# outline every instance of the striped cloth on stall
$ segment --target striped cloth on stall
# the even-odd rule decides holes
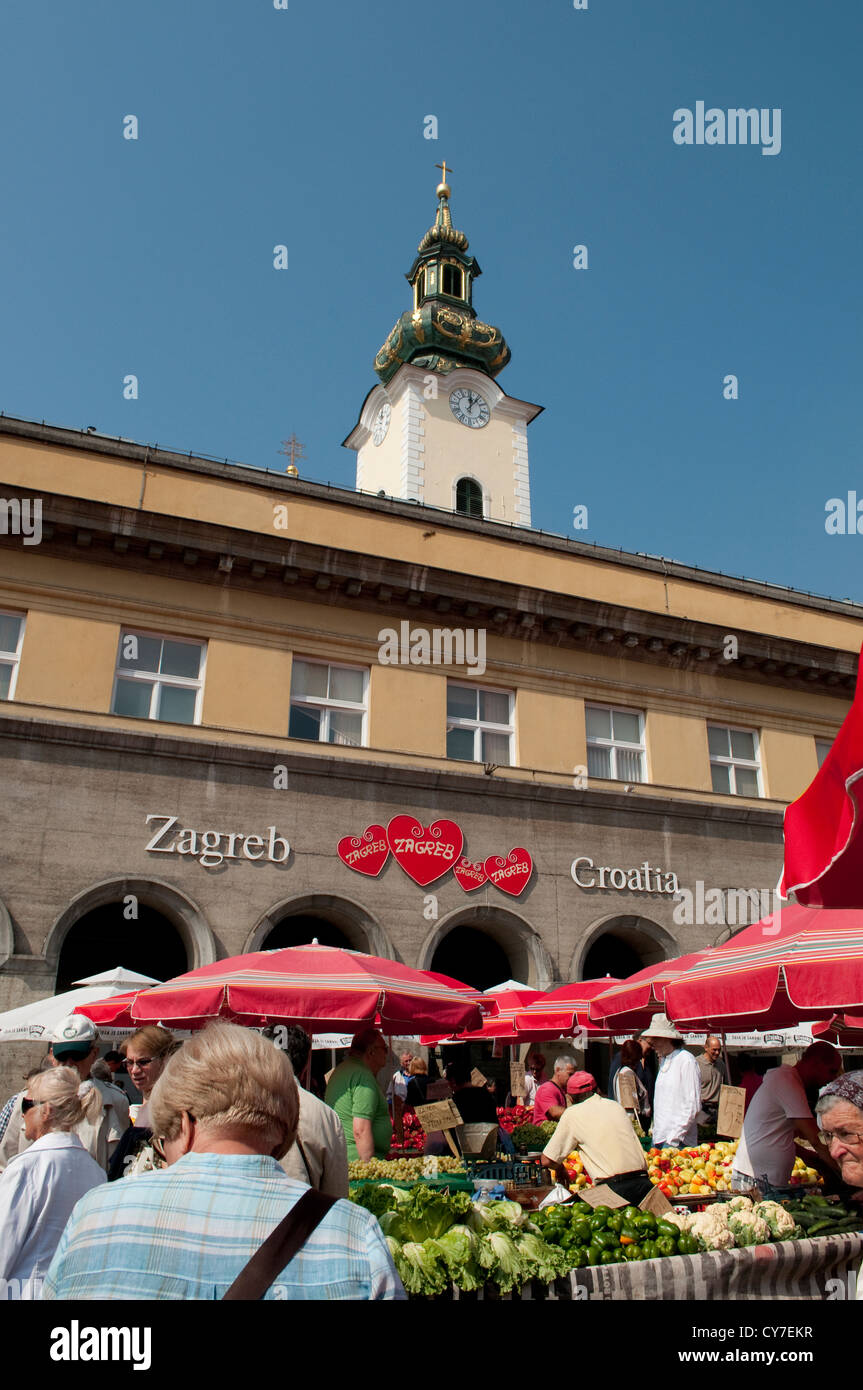
[[[548,1286],[528,1283],[520,1294],[500,1295],[489,1286],[475,1294],[451,1293],[455,1299],[572,1300],[697,1301],[784,1300],[791,1301],[855,1299],[856,1274],[863,1258],[863,1234],[850,1234],[756,1246],[742,1249],[578,1269]]]

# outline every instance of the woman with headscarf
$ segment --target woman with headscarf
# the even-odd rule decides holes
[[[102,1107],[98,1092],[93,1087],[83,1088],[77,1071],[67,1067],[58,1067],[30,1078],[22,1103],[23,1119],[29,1147],[11,1159],[0,1179],[0,1277],[9,1299],[39,1299],[43,1281],[73,1207],[88,1191],[106,1181],[105,1172],[89,1154],[77,1134],[71,1132],[73,1126],[98,1117]]]

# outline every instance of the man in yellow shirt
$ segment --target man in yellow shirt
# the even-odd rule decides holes
[[[646,1158],[626,1111],[615,1101],[603,1098],[596,1094],[596,1081],[588,1072],[576,1072],[569,1079],[566,1089],[573,1102],[561,1117],[554,1135],[544,1149],[541,1160],[543,1166],[553,1168],[558,1181],[568,1186],[569,1178],[562,1162],[572,1150],[579,1150],[586,1171],[594,1183],[606,1182],[622,1199],[636,1205],[653,1189],[647,1174]]]

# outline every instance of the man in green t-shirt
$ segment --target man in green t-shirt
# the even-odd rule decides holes
[[[376,1078],[387,1061],[388,1047],[381,1033],[369,1027],[355,1035],[347,1056],[333,1071],[326,1089],[325,1102],[334,1109],[342,1123],[346,1138],[349,1161],[386,1157],[392,1143],[392,1128],[386,1100]]]

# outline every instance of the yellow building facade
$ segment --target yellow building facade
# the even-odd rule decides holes
[[[537,988],[638,966],[712,943],[736,927],[742,893],[753,921],[780,874],[782,810],[812,779],[850,704],[863,628],[861,607],[531,531],[526,431],[539,408],[502,393],[493,378],[509,355],[497,330],[476,320],[469,292],[476,264],[446,236],[449,191],[439,192],[438,217],[412,270],[413,305],[377,357],[379,376],[346,443],[358,452],[358,491],[11,418],[0,425],[0,741],[7,829],[0,881],[0,1006],[10,1008],[116,963],[160,978],[238,952],[317,938],[389,956],[488,986],[511,976]],[[387,827],[408,815],[426,844],[441,820],[458,829],[439,875],[420,883]],[[373,873],[349,861],[349,842],[377,845],[382,830],[387,855]],[[717,890],[728,912],[692,913],[698,886]],[[14,524],[38,503],[38,535]],[[476,867],[477,883],[454,872],[461,860]]]

